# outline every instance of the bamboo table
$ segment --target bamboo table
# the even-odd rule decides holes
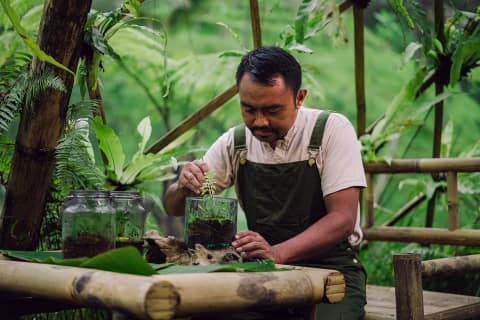
[[[345,291],[345,283],[343,275],[335,270],[295,267],[291,270],[271,272],[225,272],[139,276],[82,268],[4,260],[0,260],[0,294],[12,294],[50,300],[61,304],[110,309],[141,319],[167,319],[212,313],[229,313],[260,310],[267,308],[310,307],[322,301],[333,303],[342,301]]]

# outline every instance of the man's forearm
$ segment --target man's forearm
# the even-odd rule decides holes
[[[326,252],[340,242],[348,237],[352,230],[355,220],[348,216],[337,212],[331,212],[331,213],[315,223],[303,232],[296,236],[284,242],[274,246],[280,255],[280,263],[291,263],[321,255]]]

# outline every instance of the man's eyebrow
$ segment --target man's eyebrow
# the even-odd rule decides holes
[[[241,100],[240,103],[242,106],[250,108],[259,109],[272,109],[282,107],[282,105],[281,104],[277,104],[261,106],[254,106],[247,103]]]

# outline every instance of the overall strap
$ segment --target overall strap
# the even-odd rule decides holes
[[[236,126],[234,129],[234,152],[235,154],[239,153],[239,160],[241,165],[245,164],[246,162],[246,153],[247,149],[246,142],[245,129],[245,125],[241,124],[243,125]]]
[[[315,159],[318,153],[318,150],[321,145],[323,137],[325,126],[329,116],[332,113],[329,111],[322,111],[318,116],[313,130],[311,136],[308,148],[309,154],[309,158],[308,162],[311,167],[315,163]]]

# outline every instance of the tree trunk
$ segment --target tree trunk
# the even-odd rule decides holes
[[[59,76],[64,81],[66,92],[51,89],[44,91],[37,96],[29,107],[30,111],[22,113],[16,139],[16,143],[3,211],[2,227],[0,231],[0,247],[12,249],[30,250],[35,249],[38,243],[40,228],[55,162],[54,154],[57,143],[64,126],[67,108],[73,85],[73,75],[35,58],[32,63],[32,72],[39,73],[49,71]],[[39,31],[38,43],[41,49],[71,70],[76,71],[82,43],[84,27],[91,4],[91,0],[79,1],[46,0]]]

